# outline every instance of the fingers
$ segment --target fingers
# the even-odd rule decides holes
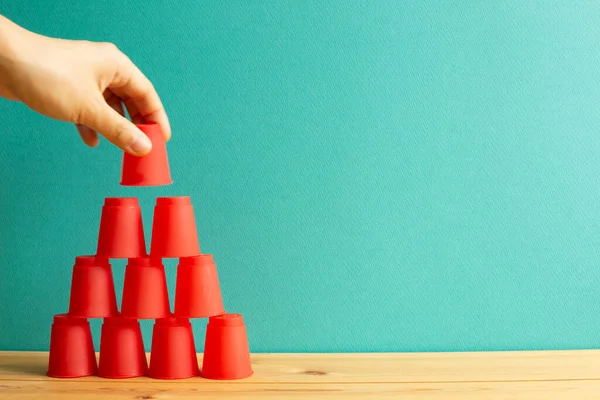
[[[131,119],[134,124],[142,124],[146,122],[139,112],[136,107],[131,100],[128,100],[124,102],[124,103],[127,110]]]
[[[133,123],[153,122],[159,124],[163,133],[165,140],[169,140],[171,136],[171,130],[168,118],[158,95],[152,84],[136,66],[124,54],[117,66],[119,69],[114,80],[109,86],[110,90],[120,97],[126,105]]]
[[[78,131],[81,137],[85,144],[91,147],[95,147],[99,145],[99,140],[98,135],[95,131],[88,127],[84,125],[79,124],[75,124]],[[110,91],[108,89],[103,95],[104,98],[108,105],[121,115],[124,116],[124,112],[122,103],[120,98]]]
[[[147,136],[137,128],[134,124],[124,117],[99,96],[99,98],[87,107],[89,108],[82,113],[79,123],[89,128],[92,132],[95,131],[102,135],[108,140],[125,151],[133,155],[142,156],[146,154],[151,150],[152,146],[151,142]],[[85,133],[88,140],[90,137],[89,132]]]
[[[110,90],[106,90],[103,96],[108,105],[109,105],[116,111],[121,115],[124,116],[124,112],[122,102],[120,98],[112,92]]]
[[[85,144],[91,147],[96,147],[99,143],[99,139],[97,133],[88,127],[83,125],[77,124],[76,123],[76,127],[81,137]]]

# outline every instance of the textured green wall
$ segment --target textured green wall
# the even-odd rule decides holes
[[[0,102],[0,349],[47,350],[52,316],[67,310],[73,256],[94,251],[102,201],[107,196],[139,196],[149,234],[154,198],[165,195],[192,195],[203,251],[215,254],[227,309],[245,314],[252,351],[389,351],[587,348],[600,346],[600,5],[595,2],[505,1],[501,2],[371,1],[85,1],[0,0],[0,12],[31,29],[52,36],[116,42],[154,82],[170,115],[174,136],[168,147],[175,185],[155,189],[118,187],[121,153],[105,142],[94,151],[83,146],[72,126],[40,117],[19,104]],[[114,262],[118,289],[122,288],[123,261]],[[169,283],[174,284],[176,260],[166,260]],[[205,321],[196,321],[198,348],[202,346]],[[144,323],[146,339],[152,324]]]

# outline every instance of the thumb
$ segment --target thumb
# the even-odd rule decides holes
[[[82,119],[81,123],[96,131],[103,136],[109,141],[123,150],[135,156],[143,156],[150,152],[152,145],[150,139],[130,121],[121,115],[104,101],[99,101],[92,108]]]

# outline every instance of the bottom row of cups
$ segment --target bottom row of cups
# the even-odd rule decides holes
[[[94,375],[106,378],[130,378],[144,376],[159,379],[181,379],[199,376],[210,379],[228,380],[245,378],[253,374],[245,325],[241,314],[226,314],[209,318],[206,334],[204,356],[201,370],[199,370],[191,324],[187,318],[170,317],[158,319],[154,323],[149,367],[147,361],[139,322],[135,319],[120,317],[105,317],[102,327],[99,360],[97,365],[89,321],[84,318],[71,317],[66,314],[59,314],[54,317],[51,334],[48,376],[60,378],[73,378]]]

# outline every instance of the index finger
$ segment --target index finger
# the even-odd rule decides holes
[[[132,121],[141,120],[145,122],[151,122],[159,124],[167,142],[171,136],[171,130],[167,115],[160,99],[153,85],[148,79],[130,59],[124,56],[122,61],[117,63],[118,70],[112,83],[108,86],[112,92],[121,98],[126,105]]]

